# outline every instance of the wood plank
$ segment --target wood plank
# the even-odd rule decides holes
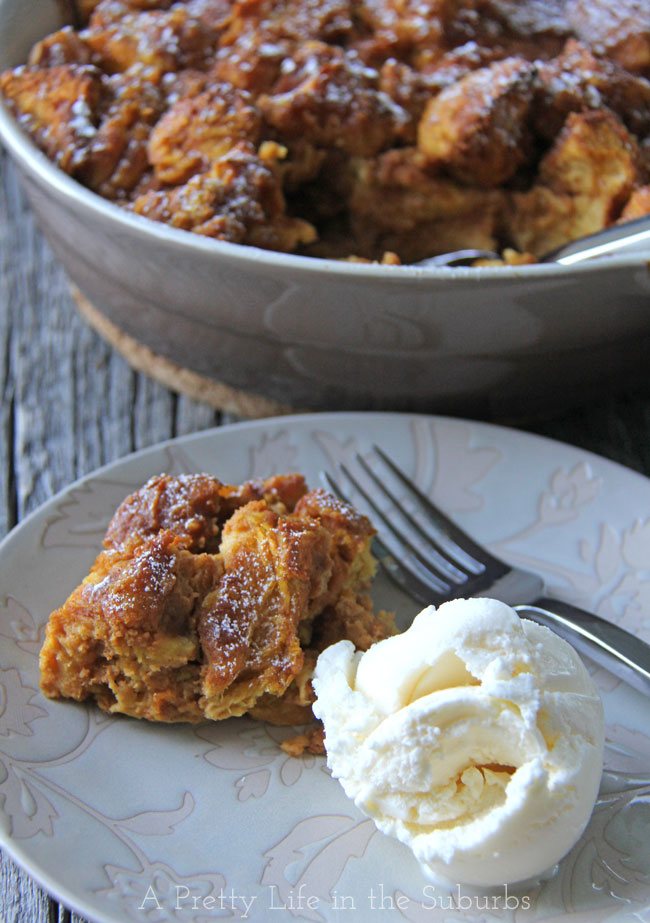
[[[16,256],[12,247],[13,216],[10,218],[8,201],[12,191],[11,177],[3,170],[0,176],[0,378],[0,535],[4,535],[17,521],[15,482],[12,468],[15,396],[14,379],[14,338],[11,321],[10,307],[16,300]],[[0,150],[0,168],[6,158]]]
[[[591,405],[561,415],[553,419],[539,422],[533,427],[525,427],[530,431],[580,447],[604,456],[650,477],[650,378],[649,384],[632,392],[621,392]]]
[[[58,906],[37,886],[35,882],[7,857],[0,852],[0,920],[4,923],[54,923],[59,920]]]

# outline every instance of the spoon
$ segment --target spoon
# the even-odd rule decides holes
[[[628,249],[633,249],[642,244],[650,245],[650,215],[646,215],[577,239],[553,250],[538,258],[537,263],[552,262],[564,265],[569,265]],[[500,255],[493,251],[477,249],[464,249],[434,256],[420,261],[416,265],[425,267],[458,266],[469,264],[480,259],[500,259]]]

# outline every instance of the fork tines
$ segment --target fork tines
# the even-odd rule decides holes
[[[382,466],[380,475],[359,452],[355,455],[356,471],[341,463],[338,469],[352,488],[355,504],[364,506],[380,529],[374,541],[374,551],[386,573],[409,595],[423,604],[436,604],[459,595],[469,596],[481,589],[488,565],[494,574],[494,559],[448,519],[378,446],[373,446],[375,464]],[[350,497],[329,474],[323,474],[331,489],[343,500],[351,502]],[[504,574],[508,569],[502,564]]]

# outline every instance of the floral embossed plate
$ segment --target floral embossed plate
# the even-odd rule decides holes
[[[650,920],[650,738],[648,701],[601,670],[593,671],[605,701],[607,721],[606,769],[599,801],[584,837],[546,881],[526,888],[441,892],[426,882],[407,848],[375,831],[328,775],[323,758],[289,758],[277,745],[289,732],[244,719],[193,726],[159,726],[123,717],[108,717],[93,706],[44,700],[38,689],[38,654],[47,617],[89,569],[111,514],[123,497],[157,472],[208,471],[228,482],[297,469],[316,487],[319,471],[379,443],[462,525],[501,556],[542,573],[554,594],[580,603],[650,640],[650,481],[611,462],[558,443],[495,426],[450,419],[386,414],[333,414],[283,418],[226,427],[162,444],[106,467],[59,494],[17,528],[0,547],[0,825],[2,846],[49,891],[85,917],[100,921],[302,920],[513,921]],[[407,615],[414,608],[379,578],[373,591],[378,602]]]

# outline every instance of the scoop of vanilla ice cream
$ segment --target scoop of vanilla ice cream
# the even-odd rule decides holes
[[[318,658],[313,683],[317,698],[313,711],[323,720],[328,764],[356,805],[374,820],[380,830],[408,844],[431,880],[485,886],[521,881],[545,872],[564,856],[580,836],[589,819],[599,787],[604,746],[604,719],[600,697],[582,662],[572,647],[547,628],[520,618],[514,610],[497,600],[477,599],[453,601],[421,611],[407,631],[377,643],[363,654],[346,640],[327,648]]]

